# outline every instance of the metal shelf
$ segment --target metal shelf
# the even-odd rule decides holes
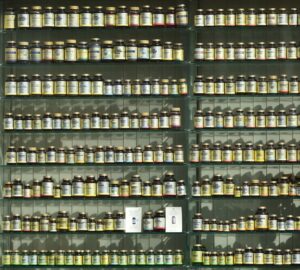
[[[193,197],[189,199],[193,201],[212,200],[226,200],[230,199],[239,201],[240,200],[254,200],[252,199],[261,200],[300,200],[300,196],[245,196],[241,197],[229,196],[221,195],[223,196],[211,196]]]
[[[247,132],[255,131],[255,132],[274,131],[300,131],[300,127],[285,127],[279,128],[281,127],[271,128],[248,128],[244,127],[242,128],[203,128],[195,129],[191,131],[192,133],[211,132],[228,132],[232,131]]]
[[[4,130],[4,134],[18,135],[22,136],[23,135],[29,134],[40,135],[49,135],[58,134],[69,135],[88,134],[103,133],[107,134],[114,133],[122,133],[120,134],[127,133],[160,133],[177,134],[185,132],[187,130],[179,129],[175,129],[169,128],[167,129],[81,129],[77,130],[71,129],[62,129],[40,130]]]
[[[60,67],[66,67],[71,68],[75,66],[94,66],[99,67],[103,66],[104,67],[109,66],[116,67],[120,66],[124,68],[124,64],[129,65],[139,65],[152,66],[150,65],[158,66],[162,66],[167,67],[172,66],[176,67],[177,66],[186,66],[190,64],[190,62],[188,61],[172,61],[150,60],[146,61],[140,60],[135,61],[125,60],[103,60],[101,61],[85,61],[79,62],[81,61],[69,62],[40,62],[34,63],[36,62],[16,63],[5,63],[0,65],[4,68],[30,67],[36,67],[40,68],[52,66],[55,67],[59,66]]]
[[[286,165],[290,166],[295,165],[300,165],[300,162],[227,162],[200,162],[198,163],[192,163],[191,162],[190,167],[195,167],[214,166],[218,165],[221,166],[273,166]]]
[[[163,95],[165,96],[159,95],[132,95],[128,96],[118,95],[88,95],[84,96],[80,95],[53,95],[49,96],[39,95],[35,96],[31,95],[32,96],[6,96],[0,97],[0,99],[7,101],[11,100],[12,101],[16,100],[20,101],[47,100],[102,100],[100,99],[106,100],[127,99],[135,100],[146,99],[157,99],[166,100],[171,99],[180,100],[190,98],[186,95]]]
[[[91,232],[87,231],[73,232],[9,232],[3,231],[2,233],[3,235],[8,237],[15,236],[30,236],[34,235],[43,236],[53,236],[58,235],[56,236],[64,235],[62,236],[73,235],[71,236],[78,235],[84,236],[87,235],[98,236],[111,235],[115,235],[119,237],[122,236],[127,236],[131,235],[135,236],[140,235],[151,236],[155,235],[160,236],[166,236],[164,237],[171,236],[178,236],[187,234],[187,232],[170,233],[164,232],[150,232],[130,233],[113,231],[109,231]]]
[[[250,235],[257,234],[300,234],[300,231],[295,230],[293,231],[231,231],[227,232],[215,231],[206,231],[192,232],[189,234],[195,236],[208,235],[224,235],[239,234],[243,235],[252,234]]]
[[[43,33],[49,31],[58,33],[61,32],[75,32],[77,33],[81,31],[89,31],[90,34],[109,33],[121,30],[127,32],[132,32],[134,33],[147,31],[145,32],[156,31],[171,32],[186,31],[196,29],[192,26],[186,25],[188,26],[148,26],[132,27],[128,26],[120,27],[116,26],[112,27],[57,27],[45,28],[25,28],[5,29],[0,31],[0,33],[7,34],[19,34],[24,33],[28,34],[37,33]]]
[[[108,266],[100,265],[2,265],[0,268],[11,269],[16,269],[31,268],[35,269],[42,268],[71,268],[92,269],[114,269],[114,268],[118,269],[122,268],[127,269],[127,268],[140,269],[159,268],[157,269],[166,268],[171,268],[175,269],[179,267],[181,267],[181,269],[185,267],[184,265],[121,265],[123,266],[117,265],[106,265]]]
[[[84,202],[93,201],[160,201],[164,202],[179,201],[184,201],[186,198],[186,196],[178,197],[179,196],[169,197],[151,197],[153,196],[145,197],[104,197],[100,196],[98,197],[73,197],[51,198],[44,197],[36,198],[3,198],[4,203],[5,202],[22,202],[41,201],[45,202],[50,201],[48,202],[57,201],[86,201]]]
[[[183,167],[187,165],[186,163],[103,163],[95,164],[97,163],[89,164],[88,163],[82,164],[61,164],[57,163],[53,164],[49,163],[50,164],[47,163],[43,164],[11,164],[1,165],[1,167],[12,168],[28,168],[43,167],[47,168],[48,167],[62,167],[66,168],[79,167],[141,167],[139,166],[148,167],[167,167],[178,166]]]
[[[234,268],[241,269],[253,269],[251,270],[258,268],[268,268],[293,269],[299,269],[300,265],[199,265],[195,264],[190,267],[193,269],[198,269],[211,268],[230,269]]]

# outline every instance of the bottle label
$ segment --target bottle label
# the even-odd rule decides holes
[[[154,227],[154,223],[153,218],[144,218],[143,221],[143,229],[146,231],[153,231]]]
[[[150,59],[153,60],[161,60],[163,59],[162,54],[162,46],[151,46],[150,53]]]
[[[34,14],[36,13],[30,15],[30,27],[35,28],[41,28],[42,26],[42,14]]]
[[[67,27],[67,14],[55,14],[55,26],[58,27]]]
[[[104,13],[100,12],[96,12],[92,14],[92,26],[95,27],[103,27],[104,25]]]
[[[176,196],[176,182],[165,182],[163,186],[164,187],[163,191],[164,195],[171,196]]]
[[[19,28],[28,28],[29,26],[29,14],[18,14],[17,17],[17,24]]]
[[[140,14],[140,25],[143,26],[152,26],[152,13],[150,12],[144,12]]]
[[[194,23],[196,27],[203,27],[204,25],[204,16],[202,15],[195,15],[194,19]]]
[[[90,12],[84,12],[86,13],[81,13],[80,16],[80,27],[91,27],[92,25],[92,16]]]
[[[15,27],[15,20],[16,16],[13,14],[11,15],[5,15],[4,18],[4,29],[14,29]]]
[[[192,227],[194,231],[201,231],[203,228],[203,219],[196,218],[198,219],[193,219],[192,223]]]
[[[43,182],[42,184],[43,196],[53,196],[53,182]]]
[[[113,59],[116,60],[125,60],[125,46],[121,46],[123,45],[119,46],[114,46],[114,52]]]
[[[126,12],[120,12],[122,13],[118,13],[116,17],[116,26],[128,26],[128,13]]]
[[[259,26],[263,26],[267,24],[266,14],[257,14],[257,25]]]
[[[203,261],[203,252],[201,251],[192,251],[192,263],[202,263]]]
[[[131,182],[130,185],[130,192],[131,196],[141,196],[142,194],[142,184],[139,182]]]
[[[50,12],[45,12],[43,15],[43,27],[53,27],[54,25],[54,13]]]
[[[7,130],[13,130],[14,128],[14,122],[13,118],[4,118],[4,129]]]
[[[89,81],[80,81],[79,84],[79,95],[91,95],[91,82]]]
[[[53,57],[54,61],[64,61],[64,49],[60,48],[56,48],[58,49],[54,49],[53,52]]]
[[[165,228],[165,217],[156,217],[158,218],[154,218],[154,229],[159,230],[164,230]]]
[[[129,60],[137,60],[138,51],[136,46],[127,46],[126,49],[126,59]]]
[[[256,228],[259,229],[267,229],[268,227],[268,215],[263,215],[263,214],[261,215],[257,215],[256,218]]]
[[[109,195],[109,182],[107,181],[108,182],[99,181],[98,184],[98,195]]]
[[[96,195],[96,183],[86,183],[85,186],[85,196],[90,197],[95,197]]]
[[[67,47],[66,49],[65,47],[65,61],[76,61],[77,59],[77,52],[76,48],[71,47]]]
[[[176,12],[175,16],[175,20],[177,25],[187,25],[188,23],[188,15],[187,11],[183,10],[183,11]]]

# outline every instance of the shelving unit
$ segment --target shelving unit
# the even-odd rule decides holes
[[[299,197],[254,197],[215,196],[209,197],[189,198],[190,216],[197,212],[201,212],[204,218],[230,219],[254,213],[257,207],[264,205],[273,213],[284,216],[288,214],[298,215]],[[190,247],[195,243],[201,243],[210,251],[220,250],[225,251],[233,251],[237,248],[243,248],[247,246],[255,247],[260,244],[265,248],[297,248],[298,232],[274,232],[269,231],[263,232],[258,231],[232,232],[192,232],[190,227]],[[189,165],[189,172],[193,180],[204,178],[210,178],[215,174],[234,176],[240,182],[253,179],[270,178],[270,175],[275,175],[281,172],[286,173],[298,173],[300,167],[298,163],[291,164],[278,162],[272,163],[245,162],[237,163],[204,162]],[[210,41],[215,44],[219,42],[251,42],[286,41],[297,40],[298,27],[278,26],[270,27],[195,27],[196,40],[205,44]],[[197,61],[193,62],[197,74],[216,78],[220,76],[237,76],[241,74],[263,76],[285,74],[289,76],[298,75],[297,67],[300,60],[240,61],[219,61]],[[252,109],[256,107],[265,108],[281,104],[288,105],[293,104],[297,107],[299,100],[299,94],[262,94],[208,95],[193,95],[190,100],[192,115],[189,119],[193,119],[193,113],[197,110],[212,109],[217,108],[219,112],[228,109],[242,108]],[[269,140],[285,140],[298,139],[298,130],[289,128],[284,129],[278,128],[267,128],[263,129],[257,128],[205,128],[190,130],[191,143],[201,144],[201,142],[234,142],[238,141],[265,142]],[[203,0],[197,2],[197,7],[205,10],[209,8],[216,10],[220,8],[267,8],[283,6],[290,7],[297,4],[292,1],[283,2],[263,0],[265,1],[213,1]],[[191,265],[190,269],[289,269],[298,268],[294,265],[288,266],[260,265]]]
[[[52,175],[56,180],[79,174],[84,175],[106,173],[112,178],[125,178],[137,173],[147,180],[171,170],[175,173],[176,179],[184,179],[188,194],[184,197],[140,197],[46,198],[1,198],[1,216],[10,212],[27,213],[55,213],[60,210],[68,210],[72,213],[85,210],[93,214],[123,209],[126,205],[143,207],[143,212],[150,209],[156,210],[166,206],[181,206],[183,211],[183,233],[146,232],[130,234],[122,232],[1,232],[1,254],[6,249],[36,249],[48,249],[48,239],[55,238],[55,243],[51,242],[51,249],[55,248],[60,249],[68,246],[84,248],[99,247],[102,240],[116,248],[120,244],[124,249],[137,247],[147,249],[154,245],[168,249],[181,248],[184,252],[184,265],[178,266],[141,265],[137,266],[98,266],[84,265],[80,266],[48,265],[31,266],[23,265],[0,265],[4,269],[76,269],[185,269],[300,269],[300,265],[193,265],[190,260],[191,248],[197,242],[201,242],[210,250],[233,250],[243,242],[254,247],[261,243],[265,248],[274,247],[283,243],[285,248],[299,248],[299,231],[292,231],[198,232],[193,232],[191,227],[192,217],[195,212],[203,212],[208,216],[224,218],[235,217],[254,211],[259,205],[266,205],[274,212],[280,214],[292,213],[299,215],[300,196],[257,197],[253,196],[244,197],[224,196],[202,197],[191,197],[191,187],[194,180],[213,176],[216,172],[225,175],[236,175],[247,180],[254,176],[277,174],[281,172],[296,173],[300,170],[300,163],[261,162],[223,163],[219,162],[197,163],[189,163],[189,145],[207,140],[224,142],[233,138],[256,141],[274,138],[299,139],[299,128],[215,128],[193,129],[193,115],[196,109],[230,107],[252,107],[262,104],[266,106],[292,103],[298,106],[300,94],[251,94],[229,95],[193,95],[193,81],[197,74],[218,76],[237,75],[241,73],[265,75],[285,73],[297,76],[300,60],[252,61],[194,61],[193,52],[197,40],[203,42],[236,41],[291,40],[299,37],[300,27],[279,26],[271,27],[206,27],[198,28],[193,25],[193,17],[197,8],[219,8],[260,7],[283,6],[278,0],[254,0],[250,2],[245,0],[218,1],[202,0],[148,1],[141,3],[165,6],[186,3],[189,11],[189,25],[185,27],[166,28],[162,27],[124,28],[34,29],[5,31],[1,29],[2,57],[6,40],[57,40],[71,38],[86,40],[97,36],[103,39],[131,38],[142,39],[158,38],[184,43],[185,58],[183,62],[150,61],[146,62],[112,61],[107,62],[6,64],[3,56],[0,64],[2,89],[0,98],[1,122],[6,111],[39,112],[51,102],[53,112],[63,110],[70,113],[75,108],[92,108],[114,111],[126,108],[136,109],[142,107],[150,110],[176,106],[181,108],[183,127],[177,130],[143,130],[139,129],[93,130],[4,130],[1,123],[0,135],[2,139],[0,164],[1,178],[0,185],[15,177],[27,179],[40,178],[47,174]],[[153,95],[137,96],[5,96],[3,87],[6,74],[63,73],[102,73],[106,77],[112,79],[126,78],[141,79],[148,77],[159,78],[187,78],[189,94],[185,96],[157,96]],[[30,145],[34,140],[40,145],[66,145],[101,142],[127,146],[144,145],[151,143],[183,144],[185,152],[185,163],[86,164],[6,164],[5,151],[11,143]],[[18,7],[22,4],[16,0],[7,1],[1,0],[0,9],[2,15],[6,7]],[[94,1],[73,0],[71,4],[67,1],[59,1],[59,5],[95,5]],[[23,5],[30,6],[36,4],[58,6],[58,0],[47,0],[44,4],[37,0],[29,0]],[[101,5],[109,5],[130,4],[125,1],[116,0],[112,1],[104,0]],[[294,0],[288,0],[283,4],[289,7],[300,7]],[[132,4],[142,5],[139,0],[131,0]]]

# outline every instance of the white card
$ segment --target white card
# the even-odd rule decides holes
[[[125,232],[127,233],[131,233],[142,232],[142,208],[140,207],[125,207]]]
[[[165,208],[166,216],[166,232],[182,232],[182,207],[167,207]]]

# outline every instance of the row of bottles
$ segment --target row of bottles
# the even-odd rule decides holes
[[[254,215],[242,216],[237,219],[226,220],[212,219],[204,219],[201,213],[195,213],[192,220],[192,230],[196,232],[198,231],[227,232],[257,231],[282,231],[280,232],[289,231],[296,231],[300,230],[300,216],[289,215],[285,217],[274,214],[269,214],[265,206],[259,207]]]
[[[193,264],[208,265],[270,265],[300,265],[300,249],[282,249],[284,250],[278,248],[274,249],[268,248],[264,249],[260,246],[254,249],[252,247],[238,248],[233,251],[222,252],[214,251],[209,251],[201,244],[195,244],[192,249],[191,256],[191,260]]]
[[[132,6],[128,7],[123,5],[117,7],[113,6],[104,7],[102,6],[82,6],[72,5],[68,7],[62,6],[57,7],[47,6],[43,7],[41,6],[21,7],[17,10],[13,8],[7,8],[4,12],[4,29],[8,30],[21,29],[36,29],[43,28],[47,29],[52,28],[72,28],[109,27],[160,27],[164,26],[168,27],[181,26],[186,26],[188,23],[188,12],[186,7],[184,4],[180,4],[175,7],[171,6],[164,8],[160,6],[152,7],[148,5],[138,6]]]
[[[5,96],[29,96],[42,95],[49,96],[58,95],[79,96],[83,95],[118,96],[148,96],[152,95],[156,96],[181,95],[187,95],[188,91],[187,81],[183,78],[177,79],[151,79],[147,78],[142,80],[138,79],[131,80],[127,79],[122,80],[120,79],[114,80],[108,79],[104,79],[100,73],[92,75],[88,74],[83,74],[80,76],[76,74],[64,75],[66,74],[56,74],[58,75],[48,74],[43,75],[35,74],[31,76],[24,74],[17,77],[15,74],[8,74],[5,81]]]
[[[262,163],[267,162],[300,162],[300,149],[298,143],[286,143],[283,141],[276,142],[270,141],[264,144],[260,143],[245,142],[243,143],[239,142],[235,143],[212,143],[205,142],[200,145],[196,144],[192,145],[190,152],[190,161],[194,163],[203,162],[223,162],[228,163],[237,162],[258,162]]]
[[[141,249],[139,250],[112,250],[105,249],[101,250],[23,250],[5,250],[2,259],[3,265],[24,266],[92,266],[141,266],[145,265],[150,266],[161,265],[159,266],[168,265],[166,266],[175,265],[182,265],[184,258],[182,250],[162,250],[160,249],[156,250],[150,249],[146,251]]]
[[[3,198],[10,198],[68,198],[113,197],[120,197],[124,198],[131,197],[182,197],[186,195],[186,188],[184,180],[177,180],[173,172],[166,172],[163,177],[155,177],[152,181],[148,180],[142,180],[139,174],[133,175],[129,180],[125,179],[112,179],[106,174],[100,174],[98,178],[93,175],[89,175],[84,178],[80,175],[76,175],[71,179],[63,179],[58,182],[56,182],[52,176],[44,176],[42,180],[23,181],[19,178],[6,182],[3,187]]]
[[[14,41],[8,41],[5,50],[5,62],[10,64],[19,63],[39,63],[44,62],[52,63],[70,62],[68,63],[79,62],[92,62],[96,63],[102,61],[167,61],[184,61],[184,52],[182,43],[173,43],[169,41],[163,42],[159,39],[147,40],[139,40],[131,39],[127,41],[121,39],[113,41],[111,40],[105,40],[101,42],[99,38],[92,38],[90,42],[84,41],[78,41],[75,39],[69,39],[65,41],[47,41],[43,44],[39,41],[34,41],[30,42],[26,41],[21,41],[17,43]]]
[[[101,146],[93,147],[85,146],[68,147],[70,148],[49,146],[50,147],[42,147],[38,148],[34,146],[30,147],[20,146],[16,148],[15,146],[10,146],[6,153],[6,160],[7,164],[85,164],[95,164],[106,163],[110,164],[117,163],[184,163],[184,154],[182,145],[168,146],[163,147],[162,145],[146,145],[143,150],[141,146],[137,146],[133,148],[120,146]]]
[[[232,110],[218,111],[205,110],[204,112],[201,110],[197,110],[194,115],[194,128],[198,129],[205,128],[296,128],[300,126],[300,114],[298,113],[296,108],[292,107],[288,109],[282,109],[275,111],[272,107],[265,110],[259,109],[255,111],[252,109],[246,109],[244,110],[240,108]]]
[[[267,181],[268,180],[256,179],[254,178],[249,181],[239,179],[241,183],[237,184],[238,180],[233,178],[229,176],[226,177],[219,174],[215,174],[212,178],[205,178],[193,181],[191,193],[193,197],[203,197],[220,196],[243,197],[266,197],[289,196],[300,196],[300,180],[299,176],[295,176],[290,174],[284,174],[277,177],[272,176],[271,180]]]
[[[92,129],[175,129],[181,127],[181,113],[180,108],[173,108],[169,111],[164,110],[159,113],[151,113],[145,112],[139,113],[135,112],[131,113],[124,111],[120,113],[111,113],[113,114],[95,112],[91,113],[83,113],[77,112],[70,114],[59,113],[59,112],[53,114],[48,112],[42,115],[40,114],[18,114],[6,113],[4,117],[4,130],[54,130],[60,129],[73,130],[79,130],[83,129],[87,130]]]

